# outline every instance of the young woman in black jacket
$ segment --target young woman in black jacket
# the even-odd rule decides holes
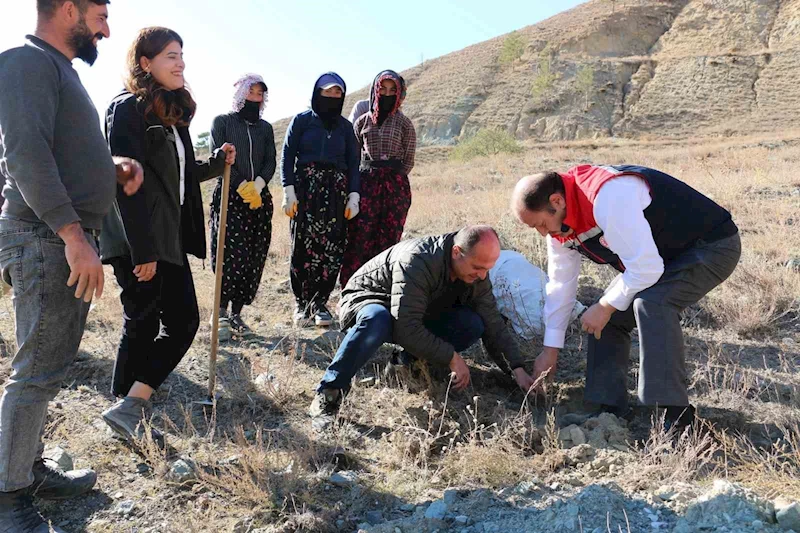
[[[260,117],[267,103],[267,87],[262,77],[256,74],[245,74],[234,84],[235,90],[231,112],[215,117],[211,129],[211,150],[229,142],[238,147],[237,161],[231,169],[230,197],[228,202],[227,227],[223,268],[219,329],[219,340],[229,340],[232,331],[242,337],[252,333],[241,317],[242,308],[253,302],[259,286],[271,240],[273,204],[268,185],[276,169],[276,154],[273,127]],[[213,192],[210,215],[212,269],[216,263],[216,246],[219,230],[222,183],[221,178]]]
[[[124,325],[113,375],[112,393],[122,399],[102,415],[107,424],[124,439],[134,442],[143,436],[142,420],[152,394],[175,368],[191,345],[199,326],[199,314],[194,285],[187,254],[205,259],[206,253],[205,228],[200,183],[221,174],[225,163],[234,164],[235,146],[226,143],[206,162],[195,161],[192,142],[187,129],[197,106],[185,86],[182,40],[178,34],[166,28],[152,27],[140,31],[128,54],[126,90],[112,101],[106,113],[106,133],[112,154],[133,157],[144,165],[144,183],[137,193],[129,197],[119,189],[114,207],[105,220],[100,240],[102,261],[112,265],[121,290]],[[154,437],[160,440],[162,436],[154,431]]]

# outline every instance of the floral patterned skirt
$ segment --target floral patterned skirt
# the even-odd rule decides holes
[[[342,262],[346,239],[346,227],[344,213],[347,196],[347,179],[344,173],[332,166],[311,163],[297,168],[295,190],[298,201],[298,211],[290,224],[292,247],[290,273],[291,285],[297,302],[302,308],[324,306],[333,290]]]
[[[221,299],[224,303],[230,301],[240,305],[251,305],[257,293],[271,241],[273,205],[269,190],[265,188],[262,194],[263,206],[253,211],[234,190],[229,195],[223,268]],[[221,197],[221,185],[218,183],[214,190],[210,210],[211,254],[211,268],[215,271],[217,242],[219,230]]]
[[[391,167],[374,167],[361,172],[360,210],[358,216],[348,222],[348,240],[340,276],[340,284],[344,287],[352,275],[365,263],[384,250],[396,244],[401,240],[412,198],[408,176]]]

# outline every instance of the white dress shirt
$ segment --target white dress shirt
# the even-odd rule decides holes
[[[664,262],[656,247],[650,226],[642,213],[651,203],[650,191],[644,180],[635,176],[622,176],[612,179],[602,185],[595,199],[593,213],[596,223],[602,230],[609,249],[618,255],[625,267],[625,272],[616,277],[606,290],[603,300],[619,311],[627,310],[637,293],[655,284],[663,274]],[[544,346],[556,348],[563,348],[566,331],[575,302],[581,262],[581,256],[575,249],[566,248],[554,238],[547,236],[549,282],[546,287]]]

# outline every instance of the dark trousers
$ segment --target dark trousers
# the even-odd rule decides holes
[[[632,329],[638,326],[640,346],[639,354],[640,364],[638,387],[638,396],[643,405],[684,406],[689,405],[684,340],[680,323],[682,310],[695,303],[730,276],[738,263],[741,252],[740,236],[736,235],[710,243],[700,241],[693,247],[666,264],[664,273],[656,284],[639,293],[626,311],[614,313],[598,341],[593,335],[588,335],[588,354],[585,396],[587,402],[623,407],[627,406],[627,381]]]
[[[113,374],[112,393],[116,396],[126,396],[136,380],[156,390],[175,368],[191,346],[199,326],[199,313],[193,280],[188,260],[184,255],[184,264],[180,266],[164,262],[158,262],[156,275],[149,282],[139,282],[133,272],[134,267],[130,257],[116,258],[111,261],[117,281],[122,290],[121,299],[123,310],[124,326]]]
[[[394,320],[391,314],[382,304],[370,304],[365,306],[358,312],[354,326],[349,329],[338,350],[317,388],[318,391],[328,388],[348,390],[353,377],[379,349],[383,344],[392,340]],[[456,352],[465,350],[480,339],[484,331],[484,325],[480,316],[468,307],[456,306],[425,318],[425,327],[435,335],[452,344]],[[425,354],[412,354],[423,358]]]

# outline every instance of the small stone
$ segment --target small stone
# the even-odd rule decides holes
[[[762,528],[764,527],[764,523],[760,520],[755,520],[751,523],[751,527],[757,530]]]
[[[119,503],[116,508],[115,511],[116,514],[124,516],[127,516],[131,514],[135,508],[135,503],[131,500],[126,500]]]
[[[267,373],[259,374],[254,381],[255,385],[261,387],[266,387],[270,384],[275,380],[275,376]]]
[[[196,477],[194,470],[185,460],[179,459],[172,464],[168,476],[171,481],[182,484],[194,481]]]
[[[136,469],[137,473],[142,474],[144,474],[150,471],[150,466],[145,463],[141,463],[137,464]]]
[[[795,257],[788,260],[785,266],[787,270],[789,270],[795,272],[800,272],[800,257]]]
[[[572,426],[569,434],[573,444],[577,445],[586,444],[586,438],[585,434],[582,429],[576,426]]]
[[[343,529],[345,525],[345,521],[341,519],[340,519],[336,521],[336,527],[341,530],[342,529]]]
[[[359,379],[359,383],[361,386],[368,387],[374,386],[376,383],[376,378],[374,377],[368,377],[360,380]]]
[[[776,502],[776,518],[779,525],[785,529],[792,529],[796,531],[800,531],[800,507],[797,502],[792,502],[788,505],[781,505],[782,502]]]
[[[415,510],[416,506],[413,504],[408,503],[410,504],[405,504],[400,507],[400,510],[404,512],[412,512]]]
[[[361,523],[357,526],[358,530],[356,530],[360,533],[362,532],[366,533],[371,526],[371,524],[364,522],[365,523]]]
[[[249,533],[252,531],[253,517],[245,517],[236,522],[232,528],[231,533]]]
[[[123,497],[125,495],[121,492],[118,492],[113,495],[114,500],[115,499],[119,499]]]
[[[580,511],[580,509],[578,505],[573,503],[567,505],[566,511],[568,515],[573,517],[577,517]]]
[[[366,520],[372,525],[376,525],[383,522],[383,515],[381,511],[374,510],[366,512]]]
[[[458,498],[458,491],[453,489],[448,489],[444,491],[443,497],[443,501],[449,506],[455,504]]]
[[[70,455],[60,447],[56,447],[46,450],[43,454],[43,458],[49,459],[56,463],[61,470],[68,471],[74,470],[73,461]]]
[[[560,488],[560,484],[557,482],[553,482],[549,487],[551,490],[556,491]]]
[[[567,413],[561,417],[560,421],[563,426],[580,425],[584,423],[587,420],[588,416],[587,414],[579,413]]]
[[[448,506],[445,502],[441,500],[437,500],[431,504],[428,508],[425,513],[425,518],[435,520],[444,520],[448,510]]]
[[[455,522],[458,524],[463,525],[467,525],[469,521],[469,517],[465,515],[459,515],[455,517]]]
[[[357,476],[354,472],[350,471],[342,471],[340,472],[335,472],[330,476],[329,481],[333,484],[337,486],[344,487],[349,487],[355,485],[357,481]]]

